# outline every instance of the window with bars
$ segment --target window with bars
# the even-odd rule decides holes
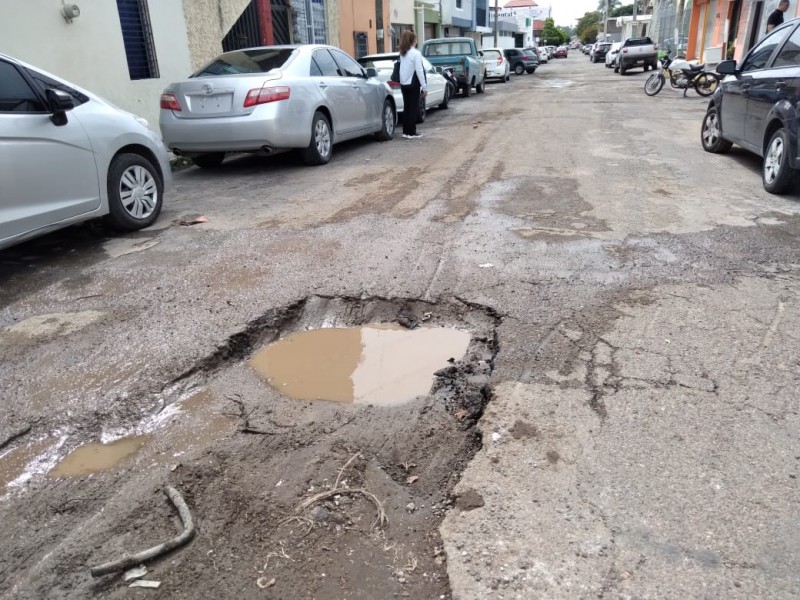
[[[368,37],[366,32],[355,32],[355,57],[360,58],[368,54]]]
[[[160,77],[148,7],[147,0],[117,0],[117,4],[130,78],[134,80],[156,78]]]

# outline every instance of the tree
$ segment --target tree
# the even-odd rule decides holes
[[[541,38],[544,45],[560,45],[566,43],[569,39],[568,35],[562,30],[556,27],[552,18],[547,18],[542,32]]]
[[[601,28],[602,14],[596,11],[594,12],[587,12],[578,20],[576,28],[576,33],[579,39],[585,43],[591,43],[597,40],[597,35]]]
[[[631,16],[633,13],[633,4],[626,5],[620,6],[609,12],[611,17],[627,16]]]

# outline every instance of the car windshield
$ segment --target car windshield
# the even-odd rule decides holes
[[[495,60],[499,58],[500,58],[500,52],[495,50],[484,50],[484,58],[486,59],[490,59]]]
[[[258,48],[229,52],[221,55],[190,76],[194,78],[233,75],[265,73],[275,69],[281,68],[296,50],[291,48]]]
[[[427,44],[422,51],[425,56],[443,56],[466,55],[472,54],[471,45],[467,42],[454,42],[450,43],[435,43]]]
[[[610,48],[611,46],[611,44],[600,44],[599,49],[604,49],[606,50]]]
[[[358,59],[358,62],[365,68],[386,69],[393,69],[396,61],[398,57],[396,56],[390,57],[370,58],[366,57]]]
[[[647,45],[652,44],[652,40],[648,37],[643,38],[630,38],[625,42],[629,46],[634,46]]]

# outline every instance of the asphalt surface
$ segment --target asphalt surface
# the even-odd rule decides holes
[[[58,556],[90,561],[108,555],[121,531],[99,522],[102,505],[71,523],[70,545],[46,534],[51,522],[28,509],[34,498],[71,489],[76,496],[85,482],[48,479],[46,472],[80,443],[111,439],[153,423],[172,384],[210,364],[207,359],[258,318],[309,297],[411,299],[485,307],[498,317],[490,401],[477,426],[483,442],[454,489],[464,500],[446,513],[440,529],[448,580],[442,593],[452,598],[797,598],[800,594],[798,402],[800,249],[800,195],[771,196],[762,190],[759,159],[735,148],[729,156],[707,155],[700,146],[700,124],[707,100],[667,88],[651,99],[642,90],[646,75],[637,70],[623,77],[575,52],[528,75],[487,86],[486,94],[454,100],[447,111],[430,111],[420,140],[359,140],[336,146],[330,165],[308,169],[292,156],[230,158],[217,172],[190,168],[177,174],[160,221],[147,231],[118,237],[95,225],[72,228],[0,253],[0,375],[3,417],[0,452],[28,452],[19,467],[0,464],[0,472],[10,485],[0,503],[0,522],[27,522],[13,531],[14,544],[27,531],[41,540],[33,550],[0,551],[0,593],[34,597],[56,582]],[[164,467],[90,480],[100,495],[164,480]],[[107,592],[75,579],[57,597],[80,597]],[[201,442],[199,452],[236,433],[223,427]],[[80,549],[79,529],[96,527],[89,549]],[[190,572],[171,593],[192,598]],[[315,597],[344,597],[343,592],[319,586]],[[185,227],[178,222],[202,214],[209,222]],[[293,597],[276,586],[274,597]],[[251,582],[246,594],[261,593]]]

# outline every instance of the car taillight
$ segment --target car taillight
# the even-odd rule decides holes
[[[170,93],[165,93],[161,95],[160,104],[160,108],[175,111],[180,111],[182,110],[177,98],[174,94]]]
[[[389,81],[387,82],[390,88],[397,89],[401,87],[401,84],[398,82],[393,81]]]
[[[503,60],[500,56],[497,60],[497,66],[503,65],[502,64],[502,60]]]
[[[622,53],[626,53],[627,55],[628,51],[628,48],[624,48],[620,51],[622,51]]]
[[[248,92],[243,105],[245,108],[257,105],[269,103],[289,99],[290,97],[290,88],[285,86],[280,86],[276,87],[265,87],[252,89]]]

